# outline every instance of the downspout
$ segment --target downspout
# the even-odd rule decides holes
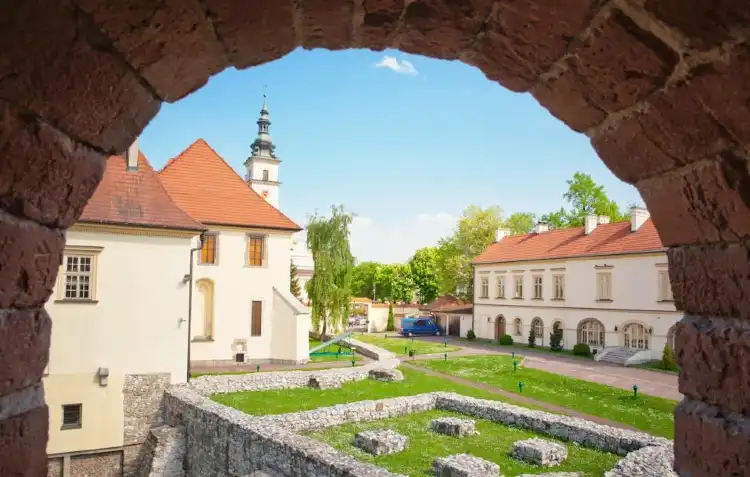
[[[473,264],[471,264],[472,276],[472,284],[473,282],[472,291],[472,331],[473,329],[476,335],[476,331],[474,327],[475,325],[475,284],[476,286],[475,279],[475,268]]]
[[[188,316],[187,345],[187,382],[189,382],[191,378],[191,372],[190,368],[191,358],[191,341],[192,319],[192,308],[193,286],[194,276],[193,278],[194,262],[194,256],[195,252],[201,250],[205,239],[205,230],[199,236],[199,246],[190,250],[189,281],[189,293]]]

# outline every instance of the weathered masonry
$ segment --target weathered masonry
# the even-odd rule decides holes
[[[750,466],[750,172],[748,166],[750,75],[750,3],[738,0],[468,0],[461,2],[442,0],[182,0],[109,2],[100,0],[8,0],[0,8],[0,336],[0,476],[45,476],[48,413],[39,384],[48,358],[50,320],[42,307],[51,293],[65,239],[64,230],[74,222],[102,175],[104,156],[125,150],[165,101],[175,101],[205,84],[210,76],[230,66],[246,68],[279,58],[297,47],[397,49],[438,58],[457,59],[481,69],[488,78],[514,91],[531,93],[544,107],[574,130],[586,133],[604,162],[618,177],[638,186],[668,252],[676,306],[688,315],[676,332],[681,390],[686,396],[676,415],[675,466],[681,476],[744,475]]]

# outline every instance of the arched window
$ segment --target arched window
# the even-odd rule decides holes
[[[578,343],[584,343],[593,346],[605,346],[605,330],[604,326],[600,321],[593,318],[589,318],[580,322],[578,326]]]
[[[498,315],[495,320],[495,339],[498,340],[504,335],[506,334],[506,321],[503,315]]]
[[[214,334],[213,324],[214,304],[214,283],[211,279],[202,278],[197,281],[195,285],[200,303],[195,309],[202,314],[202,319],[193,325],[194,330],[193,335],[195,338],[209,340],[213,338]]]
[[[671,347],[673,351],[676,349],[675,344],[675,331],[676,327],[674,325],[668,330],[667,337],[667,344]]]
[[[538,344],[542,345],[544,340],[544,325],[542,319],[536,316],[532,321],[531,325]]]
[[[626,348],[641,349],[649,349],[649,337],[645,326],[639,323],[630,323],[624,327],[624,345]]]
[[[514,321],[514,334],[518,336],[522,335],[522,322],[520,318],[516,318]]]

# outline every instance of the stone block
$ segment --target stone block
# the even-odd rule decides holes
[[[340,379],[337,379],[333,376],[314,375],[309,378],[308,386],[315,389],[323,389],[340,388],[342,383]]]
[[[478,434],[475,427],[475,421],[470,419],[463,419],[451,417],[447,417],[443,418],[439,418],[432,421],[431,426],[432,430],[439,433],[455,437],[463,437]]]
[[[404,377],[401,371],[394,369],[374,369],[369,372],[369,378],[374,380],[388,382],[403,381]]]
[[[498,465],[490,461],[467,454],[457,454],[452,456],[438,458],[433,463],[433,469],[438,477],[481,477],[500,476],[500,469]]]
[[[381,429],[383,430],[365,431],[356,434],[354,442],[355,446],[373,455],[384,455],[396,453],[403,451],[408,446],[408,437],[389,429]]]
[[[567,459],[567,447],[560,443],[538,438],[526,439],[528,440],[517,441],[514,445],[512,455],[515,459],[538,465],[549,467],[559,465]]]
[[[19,390],[40,381],[48,362],[51,328],[51,320],[46,310],[42,309],[30,310],[6,310],[0,311],[0,349],[2,353],[3,366],[0,367],[0,395],[6,395]]]

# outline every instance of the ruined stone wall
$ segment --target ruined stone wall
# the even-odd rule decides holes
[[[127,375],[123,386],[124,434],[123,464],[122,475],[126,477],[136,477],[139,462],[142,458],[143,446],[148,437],[150,429],[162,424],[162,397],[171,384],[170,373],[158,373],[154,374]],[[76,473],[70,477],[79,477]]]

